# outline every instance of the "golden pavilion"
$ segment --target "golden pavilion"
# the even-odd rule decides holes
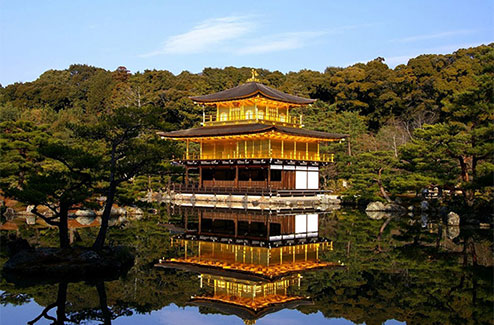
[[[321,144],[343,140],[348,135],[329,133],[304,129],[302,115],[296,117],[292,113],[294,109],[312,104],[315,100],[287,94],[262,84],[256,79],[254,70],[253,75],[247,82],[236,87],[208,95],[191,97],[194,103],[215,109],[215,114],[209,116],[203,115],[202,127],[168,132],[160,132],[161,137],[185,142],[186,147],[184,156],[180,163],[186,167],[185,184],[198,190],[227,188],[238,189],[260,189],[314,191],[319,189],[319,168],[334,161],[333,154],[322,154],[320,150]],[[190,173],[198,175],[198,181],[193,184],[189,179]],[[192,143],[197,148],[194,152]]]
[[[342,267],[341,263],[320,260],[322,254],[333,250],[333,243],[319,236],[319,212],[305,210],[286,212],[280,211],[274,212],[230,209],[177,207],[177,211],[183,218],[180,222],[184,232],[171,238],[172,257],[162,258],[155,266],[161,268],[171,268],[199,274],[199,289],[197,294],[191,297],[189,304],[216,309],[223,313],[235,315],[243,319],[245,323],[252,324],[261,317],[285,308],[295,308],[299,306],[312,303],[310,298],[300,292],[300,284],[305,271]]]

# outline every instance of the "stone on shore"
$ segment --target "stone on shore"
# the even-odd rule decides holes
[[[367,205],[366,210],[367,211],[385,211],[385,206],[382,202],[378,201],[374,202],[372,202]]]
[[[448,226],[459,226],[460,224],[460,216],[456,213],[452,211],[448,213],[447,218],[447,222]]]

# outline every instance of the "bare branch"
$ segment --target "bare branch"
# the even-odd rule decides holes
[[[37,209],[38,206],[36,205],[30,212],[34,214],[45,221],[47,224],[55,226],[59,226],[61,222],[56,222],[52,220],[57,218],[57,216],[51,217],[47,217],[40,213]]]

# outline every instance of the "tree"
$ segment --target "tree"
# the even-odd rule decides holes
[[[427,125],[422,129],[415,130],[412,142],[402,149],[402,157],[406,163],[405,167],[410,171],[429,175],[435,179],[436,184],[452,189],[461,189],[466,202],[469,206],[473,205],[475,197],[475,190],[481,190],[486,184],[482,180],[486,178],[492,179],[494,171],[494,115],[494,83],[490,77],[481,79],[479,86],[457,94],[445,103],[444,112],[448,114],[445,122],[432,125]],[[482,170],[480,175],[478,169]]]
[[[35,206],[30,211],[50,225],[58,227],[59,231],[59,243],[61,248],[70,247],[68,233],[68,211],[84,203],[91,196],[93,183],[98,170],[99,158],[80,145],[74,143],[68,144],[57,139],[30,123],[22,122],[5,122],[0,124],[1,133],[0,138],[2,161],[0,165],[1,187],[4,194],[26,204]],[[39,211],[40,205],[49,209],[49,213],[43,213]]]
[[[375,200],[380,198],[390,202],[391,200],[388,193],[389,185],[391,181],[400,174],[400,170],[397,168],[398,162],[391,151],[376,151],[363,153],[349,158],[350,164],[346,164],[341,176],[351,179],[350,188],[345,192],[349,195],[355,195],[364,200]]]
[[[105,174],[103,185],[99,190],[106,196],[106,200],[102,216],[100,231],[93,245],[94,249],[101,249],[104,245],[108,227],[108,223],[117,188],[121,184],[130,180],[136,176],[143,174],[150,173],[159,168],[159,163],[171,155],[171,145],[167,142],[160,139],[155,132],[159,128],[160,111],[152,106],[141,107],[129,106],[116,109],[99,116],[97,122],[90,125],[74,125],[75,134],[83,139],[93,141],[102,156],[102,170]]]

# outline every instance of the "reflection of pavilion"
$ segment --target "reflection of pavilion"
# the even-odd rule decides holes
[[[228,314],[233,314],[243,319],[247,323],[253,323],[258,319],[270,313],[287,308],[295,308],[301,305],[311,304],[310,300],[305,297],[300,296],[299,292],[301,277],[300,273],[280,278],[272,282],[266,281],[261,281],[243,280],[229,277],[225,277],[208,274],[200,274],[200,282],[201,294],[192,297],[191,304],[203,307],[213,308]]]
[[[321,252],[332,249],[332,242],[318,237],[318,216],[317,212],[264,213],[249,211],[239,211],[211,209],[184,210],[184,219],[185,233],[172,239],[172,245],[178,252],[176,257],[159,260],[158,267],[179,269],[200,274],[200,293],[191,298],[191,304],[212,308],[228,314],[234,314],[251,323],[267,314],[286,308],[294,308],[303,304],[311,304],[310,300],[299,293],[301,272],[341,265],[338,263],[324,262],[319,259]]]
[[[277,246],[286,244],[291,245],[298,243],[315,242],[320,241],[318,237],[319,211],[302,210],[285,212],[271,212],[251,210],[212,209],[204,208],[199,209],[181,208],[177,210],[181,216],[185,232],[183,238],[191,238],[241,244]]]

